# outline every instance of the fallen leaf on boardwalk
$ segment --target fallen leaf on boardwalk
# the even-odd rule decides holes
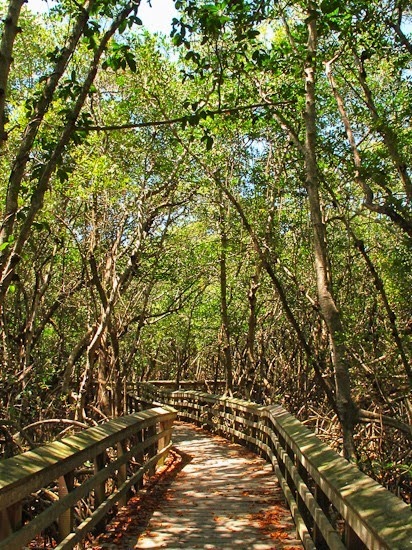
[[[280,506],[275,506],[271,509],[266,511],[262,510],[256,514],[252,514],[248,517],[253,521],[256,521],[259,527],[262,531],[273,539],[282,540],[290,538],[287,526],[282,525],[281,521],[285,514],[284,508]]]
[[[120,510],[116,516],[106,528],[105,532],[91,542],[86,542],[86,548],[97,550],[104,548],[108,545],[113,545],[125,547],[125,536],[132,536],[137,537],[144,533],[149,539],[158,536],[150,531],[144,532],[154,511],[159,507],[159,503],[168,500],[173,500],[173,495],[169,487],[174,478],[184,465],[183,457],[179,454],[171,451],[166,461],[165,466],[158,470],[155,475],[149,479],[144,489],[137,494],[128,501],[128,507]]]
[[[270,537],[276,539],[285,539],[289,538],[289,534],[281,530],[274,530],[276,531],[271,531],[269,534]],[[290,550],[289,548],[288,550]]]
[[[175,458],[178,462],[165,469],[161,476],[157,475],[150,479],[146,490],[140,491],[130,502],[132,509],[121,510],[113,523],[110,524],[111,533],[107,532],[87,547],[90,550],[106,550],[118,548],[130,550],[134,547],[157,548],[167,548],[167,543],[179,540],[179,545],[187,544],[191,549],[198,547],[214,550],[213,539],[206,545],[198,543],[198,530],[193,537],[193,531],[190,527],[200,516],[215,535],[222,534],[227,542],[234,540],[236,544],[229,543],[225,548],[233,548],[241,542],[243,529],[248,533],[248,527],[253,526],[253,536],[272,550],[302,550],[294,535],[294,528],[279,489],[275,487],[273,482],[268,483],[268,479],[272,474],[262,474],[260,460],[246,452],[248,471],[254,470],[253,476],[254,480],[250,485],[247,475],[234,476],[233,471],[239,464],[231,457],[223,464],[218,451],[213,456],[213,460],[220,463],[212,468],[217,472],[210,477],[211,482],[204,488],[198,485],[197,480],[192,481],[192,470],[197,468],[199,461],[192,448],[187,448],[191,453],[185,452]],[[159,509],[159,504],[169,504],[165,501],[172,502],[171,527],[164,523],[159,534],[155,530],[159,525],[157,517],[150,519],[154,511]],[[229,489],[233,491],[230,501],[230,506],[213,506],[214,497],[227,496]],[[188,488],[182,493],[179,488],[173,491],[168,480],[177,476],[180,483],[189,481]],[[228,480],[224,485],[215,481],[220,468],[224,473],[228,471]],[[243,513],[234,515],[234,519],[230,520],[229,512],[233,510],[243,498],[245,506],[239,510]],[[143,546],[133,546],[142,535],[147,538]],[[188,473],[183,475],[180,469],[192,460],[192,464],[188,469]],[[192,520],[188,510],[193,508],[196,519]],[[224,447],[228,444],[223,438],[217,438]],[[165,510],[162,506],[159,512],[161,518]],[[115,535],[124,532],[123,539]],[[216,512],[222,512],[224,516],[219,516]],[[210,498],[211,508],[207,508]],[[199,499],[200,504],[193,501]]]

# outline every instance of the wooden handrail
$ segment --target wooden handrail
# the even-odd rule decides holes
[[[198,425],[243,443],[264,455],[274,468],[294,518],[298,532],[306,549],[357,550],[369,549],[406,550],[412,549],[412,512],[408,506],[353,465],[345,460],[319,439],[307,428],[279,405],[263,406],[238,399],[224,398],[194,391],[174,391],[161,390],[142,383],[136,391],[146,400],[150,399],[169,404],[177,409],[179,418],[191,421]]]
[[[92,529],[103,521],[110,509],[117,503],[124,504],[133,487],[139,488],[145,472],[153,473],[157,463],[161,462],[170,449],[172,425],[177,413],[172,410],[158,407],[111,420],[105,423],[14,457],[0,461],[0,549],[15,550],[22,547],[58,519],[60,540],[57,549],[72,549]],[[27,496],[58,480],[60,498],[28,523],[22,526],[22,502]],[[73,526],[73,508],[80,499],[88,495],[93,491],[95,505],[92,514],[77,526]],[[75,471],[86,462],[94,463],[94,475],[76,487],[74,482]],[[139,465],[132,474],[127,475],[127,465],[132,460]],[[110,477],[113,488],[111,494],[106,494],[106,482]],[[109,460],[108,449],[112,449],[112,460]]]
[[[169,390],[188,390],[209,392],[211,391],[216,392],[222,390],[223,392],[226,386],[226,381],[221,379],[217,380],[208,379],[202,380],[180,380],[177,384],[176,380],[151,380],[147,382],[142,382],[137,384],[148,384],[157,388]],[[128,384],[128,387],[132,392],[135,388],[135,383]]]

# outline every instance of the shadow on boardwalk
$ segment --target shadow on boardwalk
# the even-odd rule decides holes
[[[93,548],[98,549],[118,548],[137,549],[159,548],[222,549],[268,550],[272,549],[299,550],[303,548],[296,538],[295,529],[278,483],[269,465],[262,459],[240,446],[217,436],[210,436],[197,427],[177,423],[173,438],[175,446],[172,458],[163,472],[152,480],[145,492],[130,501],[128,508],[122,509],[110,525],[106,533]]]

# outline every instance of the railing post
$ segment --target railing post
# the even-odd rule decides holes
[[[119,466],[117,475],[118,481],[118,489],[124,483],[126,482],[127,476],[127,462]],[[126,450],[125,441],[121,441],[117,443],[117,457],[120,458],[125,454]],[[126,494],[119,499],[119,507],[126,506],[128,498],[128,495]]]
[[[134,458],[138,465],[138,467],[142,467],[143,466],[144,458],[144,453],[143,449],[137,453],[136,454]],[[136,436],[138,443],[143,443],[144,439],[144,430],[140,429],[136,435]],[[137,491],[143,487],[143,477],[141,477],[136,483],[134,486],[135,490]]]
[[[158,441],[158,452],[161,452],[170,442],[171,438],[171,434],[169,433],[165,433]],[[163,421],[159,423],[159,428],[160,432],[165,431],[170,429],[172,424],[172,421],[168,420],[169,421]],[[157,466],[163,466],[166,460],[167,456],[166,454],[161,457],[157,463]]]
[[[345,545],[348,549],[353,550],[364,550],[367,548],[348,523],[345,524],[344,539]]]
[[[6,538],[21,527],[22,521],[22,503],[18,502],[7,508],[0,511],[0,542]]]
[[[156,443],[154,443],[149,446],[148,451],[148,457],[149,459],[155,456],[157,451],[157,447]],[[152,425],[148,427],[147,432],[147,438],[151,438],[151,437],[156,435],[156,425]],[[156,471],[156,467],[155,463],[153,463],[148,470],[149,476],[153,476],[154,475]]]
[[[300,495],[298,489],[293,482],[293,487],[295,487],[295,498],[299,512],[305,524],[309,530],[313,528],[312,539],[316,542],[320,545],[315,547],[320,550],[326,550],[324,546],[323,547],[324,540],[319,531],[313,517],[307,507],[304,500]],[[309,485],[309,476],[307,470],[297,458],[294,461],[295,467],[296,465],[297,472],[307,488]],[[317,537],[316,541],[314,537],[315,532],[317,533]],[[315,500],[316,498],[316,493],[317,485],[315,491]]]
[[[73,530],[73,512],[72,508],[68,508],[67,510],[60,515],[58,520],[59,532],[59,536],[60,540],[64,540]],[[62,499],[69,494],[70,491],[73,490],[74,484],[74,472],[70,472],[67,474],[59,477],[58,482],[58,493],[59,499]]]
[[[315,485],[314,496],[317,504],[329,519],[329,500],[325,494],[318,485]],[[316,521],[314,521],[312,537],[315,543],[317,548],[321,550],[327,550],[328,546],[321,533]],[[307,482],[306,478],[304,482]]]
[[[251,427],[249,431],[254,440],[258,442],[259,438],[264,445],[270,446],[269,437],[266,432],[262,431],[259,426],[266,426],[266,421],[260,411],[249,414],[250,421],[257,425]],[[263,450],[256,444],[252,442],[251,448],[261,456],[266,456]],[[271,465],[273,470],[273,464]]]
[[[104,481],[95,485],[94,492],[94,499],[95,501],[94,506],[95,510],[99,505],[103,503],[106,498],[106,482]],[[96,474],[105,467],[105,454],[101,453],[94,458],[94,474]],[[96,527],[98,531],[102,531],[106,524],[105,518],[98,523]]]
[[[256,440],[260,439],[261,442],[268,447],[273,451],[273,447],[272,442],[265,430],[261,429],[267,426],[267,418],[263,415],[262,410],[260,410],[253,414],[251,418],[252,422],[256,424],[257,427],[253,426],[250,430],[252,437]],[[257,445],[253,445],[257,452],[269,462],[271,466],[273,472],[273,463],[270,459],[269,454],[267,453]]]

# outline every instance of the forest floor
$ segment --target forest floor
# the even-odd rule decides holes
[[[214,550],[220,548],[230,549],[235,548],[251,550],[300,550],[304,548],[296,537],[296,531],[280,487],[269,465],[253,453],[218,436],[211,436],[200,429],[186,424],[177,424],[173,435],[174,449],[165,465],[150,481],[146,488],[128,502],[128,506],[121,509],[102,535],[87,547],[97,550],[117,549],[182,548]]]

